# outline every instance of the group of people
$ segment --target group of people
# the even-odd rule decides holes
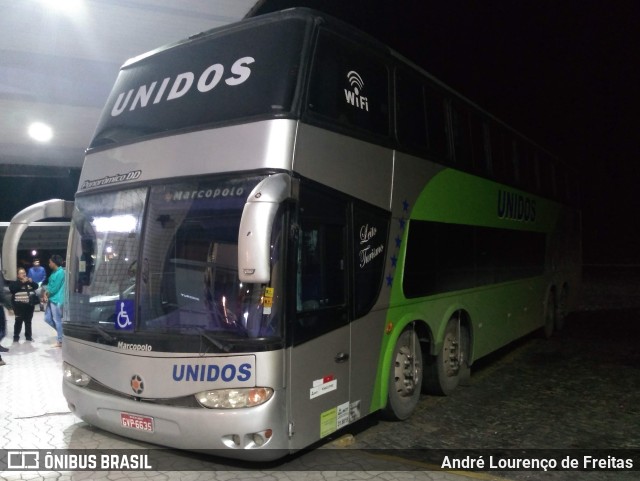
[[[56,330],[56,342],[53,347],[61,347],[63,334],[62,327],[62,321],[64,298],[65,272],[63,266],[63,258],[59,255],[53,255],[49,260],[49,266],[51,273],[47,280],[47,272],[37,259],[28,272],[22,267],[17,270],[17,280],[7,283],[11,294],[11,303],[7,307],[11,308],[15,315],[13,334],[13,342],[19,342],[23,324],[25,329],[24,334],[25,340],[33,342],[32,331],[32,320],[36,305],[45,312],[45,322]],[[4,281],[0,275],[0,290],[2,299],[0,299],[0,331],[4,331],[0,339],[6,334],[6,317],[3,304],[6,300],[4,294]],[[8,348],[0,346],[0,352],[9,352]],[[0,366],[7,364],[0,355]]]

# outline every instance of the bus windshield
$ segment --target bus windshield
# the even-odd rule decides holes
[[[275,272],[269,286],[258,284],[241,284],[237,271],[237,240],[240,220],[246,197],[262,177],[226,178],[212,177],[203,180],[187,181],[81,197],[77,199],[73,221],[69,281],[74,286],[70,295],[67,322],[71,324],[89,324],[112,334],[117,332],[192,335],[235,340],[280,337],[281,328],[272,292],[280,277]],[[272,258],[275,265],[279,259],[281,220],[277,218],[273,227]]]
[[[245,29],[236,27],[202,35],[194,41],[162,50],[151,56],[144,56],[123,66],[100,120],[91,148],[109,146],[123,142],[129,142],[153,135],[166,135],[180,129],[196,130],[208,128],[215,124],[288,116],[294,107],[294,98],[300,66],[306,23],[294,17],[283,22],[258,21],[250,31],[250,42]]]

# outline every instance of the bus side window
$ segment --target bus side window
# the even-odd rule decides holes
[[[474,115],[470,115],[470,123],[471,145],[474,169],[482,175],[487,175],[491,173],[490,150],[488,130],[486,123],[482,121],[480,117]]]
[[[299,255],[299,269],[300,275],[299,294],[299,311],[307,311],[344,304],[344,264],[343,237],[343,227],[338,225],[322,225],[318,223],[307,224],[302,226]]]
[[[532,192],[540,192],[539,178],[537,174],[532,150],[529,145],[521,141],[514,140],[514,155],[517,162],[517,166],[519,179],[519,183],[523,188]]]
[[[445,98],[430,88],[425,88],[425,100],[427,116],[428,138],[428,146],[430,151],[439,157],[445,162],[450,160],[450,156],[449,143],[447,137],[447,121],[445,105]]]
[[[515,172],[512,154],[512,148],[510,140],[503,130],[503,129],[493,124],[490,131],[491,157],[494,178],[499,181],[511,184],[515,182]]]
[[[465,109],[459,104],[453,103],[451,108],[452,122],[453,146],[455,154],[455,162],[457,167],[466,170],[470,170],[472,166],[471,137],[469,121],[468,115]]]
[[[307,113],[311,114],[310,120],[327,127],[348,130],[351,135],[365,134],[385,138],[389,138],[390,120],[389,91],[389,73],[385,62],[372,51],[341,36],[321,29],[318,39],[312,68],[307,101]]]
[[[570,198],[568,186],[568,180],[567,173],[564,167],[560,164],[555,164],[554,191],[555,198],[556,198],[563,202],[570,202]]]
[[[511,170],[512,174],[510,178],[511,181],[520,186],[523,182],[521,168],[521,156],[522,154],[519,142],[515,138],[510,138],[509,143],[509,157],[507,163]]]
[[[298,219],[300,229],[297,245],[298,257],[296,277],[296,310],[297,322],[293,331],[293,344],[299,344],[346,325],[348,321],[347,308],[347,240],[346,236],[347,222],[347,203],[332,192],[322,192],[309,185],[303,184],[300,190],[300,205]]]
[[[540,179],[540,187],[542,195],[552,199],[555,195],[555,179],[554,166],[549,157],[543,154],[536,153],[539,181]]]
[[[398,140],[402,146],[410,148],[416,148],[424,151],[427,147],[427,130],[424,101],[423,87],[421,82],[415,75],[399,70],[396,74],[396,131]]]

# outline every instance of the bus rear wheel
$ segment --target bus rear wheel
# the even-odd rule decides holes
[[[417,333],[411,328],[407,328],[399,336],[394,349],[390,369],[387,404],[384,413],[388,419],[397,420],[406,420],[416,408],[420,396],[423,376],[422,369],[422,352]]]
[[[425,368],[425,377],[424,384],[425,392],[437,395],[448,395],[459,385],[469,384],[470,370],[467,359],[469,348],[469,335],[467,329],[462,325],[460,317],[456,316],[449,320],[446,327],[441,348]]]

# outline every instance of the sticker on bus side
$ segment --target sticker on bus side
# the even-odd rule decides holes
[[[320,436],[324,437],[342,428],[350,423],[350,403],[348,402],[343,403],[320,414]]]
[[[117,300],[115,304],[115,322],[114,328],[117,330],[134,330],[134,312],[135,312],[133,300]]]
[[[310,399],[313,399],[317,397],[328,393],[337,390],[337,378],[336,380],[332,374],[321,379],[313,381],[313,385],[310,391]]]
[[[274,292],[274,288],[268,286],[265,290],[263,298],[263,315],[270,315],[272,311],[273,303]]]

